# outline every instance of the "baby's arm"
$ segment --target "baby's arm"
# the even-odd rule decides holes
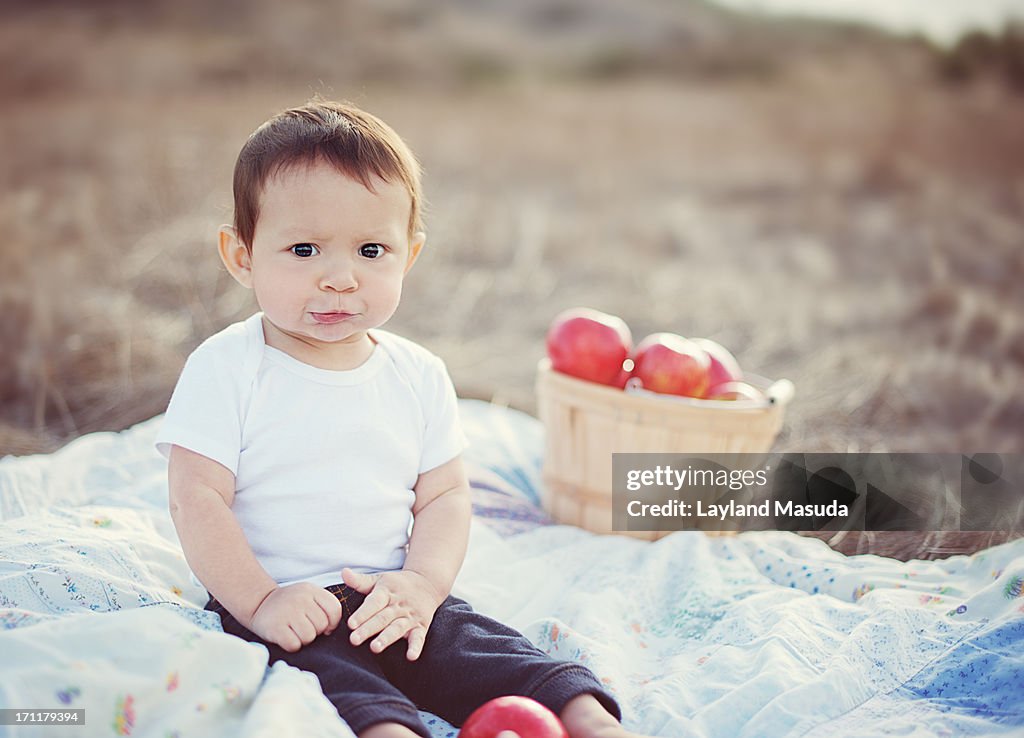
[[[448,596],[464,560],[468,545],[471,515],[471,493],[460,455],[445,464],[420,475],[414,490],[416,497],[412,512],[414,523],[404,569],[419,573],[432,583],[439,596],[439,604]]]
[[[171,448],[168,471],[170,512],[189,566],[212,595],[244,626],[261,637],[293,652],[315,639],[320,633],[333,631],[342,615],[340,603],[325,589],[304,582],[281,588],[259,563],[230,508],[234,498],[235,476],[225,467],[204,456],[175,445]]]
[[[408,638],[407,659],[412,660],[419,658],[434,613],[449,594],[467,551],[471,513],[471,494],[460,456],[420,475],[414,489],[416,496],[413,508],[414,523],[403,571],[376,575],[364,575],[345,568],[342,573],[347,584],[369,595],[349,620],[352,643],[356,645],[380,633],[371,645],[373,651],[380,652],[401,638]]]

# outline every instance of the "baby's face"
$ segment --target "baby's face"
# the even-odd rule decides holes
[[[392,316],[400,301],[403,279],[423,243],[423,234],[407,235],[411,200],[404,186],[375,178],[372,191],[325,163],[289,168],[267,182],[251,251],[251,285],[269,326],[267,341],[302,359],[309,348],[343,360],[347,349],[366,345],[368,330],[382,325]]]

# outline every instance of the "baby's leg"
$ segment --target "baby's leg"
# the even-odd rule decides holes
[[[390,736],[394,738],[430,737],[429,731],[423,723],[415,706],[397,689],[388,682],[367,642],[354,648],[349,641],[350,631],[345,624],[354,611],[349,604],[343,601],[343,617],[339,626],[330,636],[322,635],[295,653],[286,652],[275,644],[267,643],[245,628],[219,605],[206,607],[220,614],[225,632],[252,642],[260,643],[268,647],[270,664],[280,660],[317,676],[323,692],[358,736]]]
[[[411,730],[405,726],[397,723],[386,722],[384,723],[378,723],[358,733],[358,738],[420,738],[419,734]]]
[[[584,694],[572,699],[558,715],[565,726],[570,738],[643,738],[643,737],[625,730],[619,721],[615,719],[592,694]]]
[[[613,697],[605,690],[592,672],[581,664],[553,659],[516,631],[475,611],[466,602],[450,596],[438,610],[430,627],[423,652],[418,661],[410,662],[405,659],[406,647],[400,642],[382,652],[380,662],[388,679],[422,709],[430,711],[456,725],[462,724],[473,710],[493,698],[506,695],[522,695],[536,700],[560,716],[569,703],[584,694],[591,697],[582,704],[603,709],[604,727],[618,726],[619,708]],[[582,722],[598,724],[591,708],[581,712]],[[589,727],[578,735],[588,735]]]

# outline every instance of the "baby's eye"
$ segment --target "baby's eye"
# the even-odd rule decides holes
[[[365,258],[376,259],[383,255],[386,251],[386,247],[378,243],[370,243],[359,246],[359,254]]]
[[[309,243],[300,243],[292,246],[289,250],[297,256],[305,258],[306,257],[310,257],[320,252],[319,251],[318,247]]]

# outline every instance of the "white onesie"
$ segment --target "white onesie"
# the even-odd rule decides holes
[[[166,458],[173,443],[220,463],[237,476],[232,510],[261,565],[281,586],[303,580],[322,586],[340,582],[344,565],[363,572],[398,570],[403,566],[412,522],[413,488],[419,475],[449,461],[463,451],[467,443],[459,423],[455,391],[442,360],[415,343],[383,330],[369,331],[376,345],[368,360],[354,370],[338,371],[315,368],[265,344],[261,312],[208,338],[188,357],[157,436],[156,447]]]

